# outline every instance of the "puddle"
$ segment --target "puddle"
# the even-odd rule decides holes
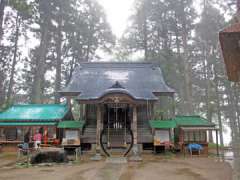
[[[228,162],[232,167],[233,169],[234,165],[234,159],[233,152],[231,151],[224,151],[224,157],[223,157],[225,162]]]

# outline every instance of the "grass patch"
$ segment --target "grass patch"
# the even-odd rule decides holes
[[[217,146],[218,145],[214,143],[210,143],[209,142],[208,147],[212,149],[217,148]],[[219,145],[219,148],[224,148],[224,145],[220,145],[219,143],[218,147]]]
[[[169,159],[171,159],[175,157],[175,154],[173,152],[167,151],[164,153],[164,158]]]
[[[0,154],[0,158],[16,158],[17,155],[16,152],[3,152]]]
[[[30,163],[28,164],[25,162],[21,163],[16,163],[15,167],[18,168],[25,168],[32,167],[32,165]]]

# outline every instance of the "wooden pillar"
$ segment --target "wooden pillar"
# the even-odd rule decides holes
[[[137,108],[135,104],[133,107],[133,119],[132,123],[133,139],[132,155],[129,159],[131,161],[142,161],[142,158],[140,157],[139,148],[137,141]]]
[[[150,105],[151,109],[151,111],[149,112],[151,112],[150,116],[150,120],[152,120],[154,115],[154,103],[152,102],[150,103],[151,107]]]
[[[95,151],[96,151],[94,156],[90,158],[92,159],[90,160],[98,161],[102,159],[100,152],[100,140],[101,124],[101,107],[99,103],[97,106],[97,117],[96,122],[97,120],[96,125],[97,125],[96,130],[96,144]]]
[[[173,94],[172,96],[172,109],[173,107],[172,111],[173,109],[172,116],[173,120],[175,117],[175,108],[176,110],[175,103],[175,98]]]
[[[66,97],[67,103],[67,105],[71,111],[71,97],[69,96]]]
[[[101,109],[100,105],[97,105],[97,120],[96,135],[96,150],[99,151],[100,149],[100,138],[101,124]]]
[[[135,105],[133,108],[133,120],[132,124],[133,134],[133,144],[136,145],[137,145],[137,108]]]
[[[79,116],[80,120],[83,120],[84,115],[83,117],[84,108],[83,110],[83,104],[79,104],[80,108],[79,106],[80,110],[80,118]]]

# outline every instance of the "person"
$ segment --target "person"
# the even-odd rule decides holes
[[[29,148],[30,136],[30,130],[29,130],[25,133],[24,138],[23,149],[25,149],[25,150]]]
[[[47,129],[45,129],[43,135],[43,140],[44,144],[47,144],[48,142],[48,133]]]
[[[38,133],[35,134],[33,138],[34,140],[34,145],[35,149],[38,149],[40,146],[42,138],[42,135],[39,130]]]

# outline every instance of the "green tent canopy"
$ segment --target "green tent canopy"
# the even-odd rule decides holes
[[[68,120],[59,122],[57,127],[59,128],[66,129],[81,129],[83,127],[84,123],[84,121],[66,121]]]

